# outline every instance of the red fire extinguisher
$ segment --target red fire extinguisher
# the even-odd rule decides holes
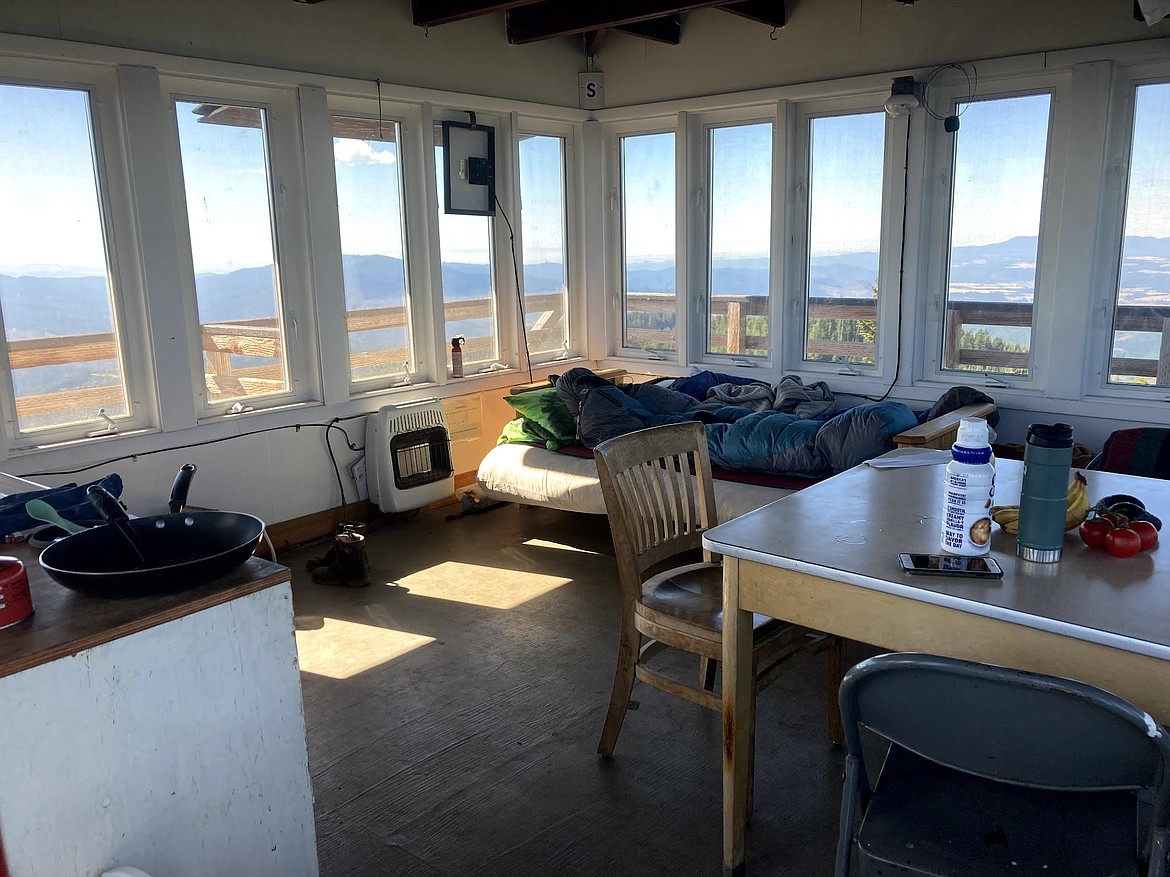
[[[451,338],[452,377],[456,378],[460,378],[464,377],[463,359],[462,346],[465,342],[465,337],[461,335]]]

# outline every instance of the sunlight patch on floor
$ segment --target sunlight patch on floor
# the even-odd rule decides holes
[[[434,641],[433,637],[325,617],[323,627],[312,630],[296,630],[296,641],[301,671],[334,679],[343,680],[388,662]]]
[[[524,541],[524,545],[532,547],[553,549],[586,554],[601,556],[601,552],[594,551],[565,544],[536,538],[532,538]]]
[[[510,609],[549,592],[570,582],[567,578],[452,561],[447,561],[398,579],[398,584],[407,588],[412,595],[429,597],[501,610]]]

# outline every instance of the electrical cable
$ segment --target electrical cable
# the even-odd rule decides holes
[[[929,93],[931,84],[941,72],[950,68],[958,70],[966,78],[968,95],[966,101],[966,106],[955,115],[960,116],[966,111],[978,88],[978,78],[976,65],[970,64],[971,72],[966,69],[966,65],[958,63],[948,63],[935,68],[927,77],[923,85],[922,105],[928,115],[937,120],[945,120],[945,116],[941,115],[929,105]]]
[[[893,380],[880,397],[874,397],[858,394],[863,399],[873,402],[884,401],[890,394],[898,381],[902,349],[901,339],[902,311],[904,296],[904,280],[906,253],[906,235],[908,208],[910,136],[911,126],[908,118],[906,130],[903,200],[899,268],[896,331],[896,353]]]
[[[78,474],[126,460],[136,461],[140,458],[174,451],[200,447],[250,436],[290,429],[298,431],[307,428],[321,428],[328,429],[341,422],[367,417],[367,413],[334,418],[328,423],[291,424],[229,435],[220,438],[122,455],[77,468],[25,473],[19,477],[29,478],[35,477]],[[351,450],[361,450],[351,445]]]
[[[514,269],[515,283],[520,319],[520,326],[530,383],[534,381],[527,334],[527,330],[523,299],[521,294],[519,272],[514,233],[511,223],[498,198],[493,191],[493,196],[500,213],[503,217],[508,228],[511,248],[512,263]]]

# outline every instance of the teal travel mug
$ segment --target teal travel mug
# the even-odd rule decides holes
[[[1017,555],[1025,560],[1042,563],[1059,562],[1065,534],[1064,527],[1073,448],[1072,427],[1062,422],[1050,425],[1034,424],[1029,426],[1025,446],[1023,478],[1020,501],[1019,527],[1017,537]]]

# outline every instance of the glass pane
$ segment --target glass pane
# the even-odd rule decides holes
[[[1170,385],[1170,297],[1170,153],[1166,146],[1170,141],[1170,82],[1140,86],[1136,89],[1135,112],[1119,284],[1114,319],[1109,381],[1116,383]]]
[[[129,414],[101,205],[88,93],[78,90],[0,84],[0,276],[0,299],[15,397],[17,430],[22,432],[89,423],[106,426],[102,413],[115,419]]]
[[[351,378],[355,382],[404,377],[415,372],[404,253],[404,232],[398,123],[390,121],[335,116],[332,122]]]
[[[670,133],[621,137],[622,191],[622,231],[624,304],[623,347],[672,350],[677,349],[675,250],[675,135]]]
[[[809,203],[805,341],[805,361],[845,362],[874,366],[876,360],[878,279],[879,275],[885,123],[885,112],[812,118],[809,133]]]
[[[464,335],[463,358],[465,373],[479,370],[472,366],[489,364],[499,360],[497,324],[493,275],[492,221],[490,217],[444,213],[445,188],[443,166],[442,127],[437,123],[434,127],[436,171],[437,176],[440,249],[446,339]]]
[[[287,392],[289,387],[279,284],[277,279],[266,133],[266,112],[254,107],[175,101],[194,272],[201,345],[209,405]]]
[[[944,368],[1025,375],[1029,372],[1039,233],[1043,200],[1051,96],[1043,94],[959,104],[963,124],[955,136],[955,160],[945,326],[942,363]]]
[[[767,357],[769,344],[768,310],[770,271],[772,126],[769,122],[711,129],[709,141],[710,188],[710,253],[709,294],[706,348],[708,352]]]
[[[560,136],[523,136],[519,145],[522,222],[525,325],[530,354],[568,353],[569,341],[565,205],[564,140]]]

